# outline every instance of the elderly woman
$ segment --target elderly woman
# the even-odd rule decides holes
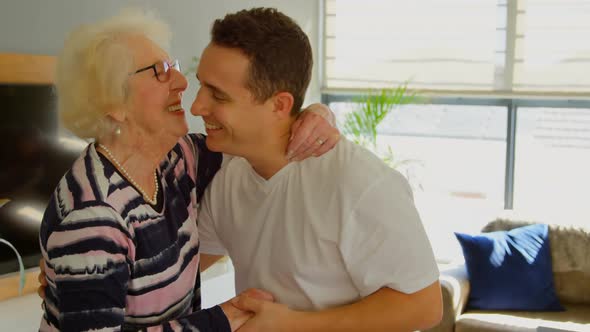
[[[41,330],[81,331],[86,330],[171,330],[234,331],[249,318],[249,314],[241,311],[228,302],[206,310],[200,310],[199,242],[197,228],[197,208],[204,190],[220,167],[223,156],[207,149],[204,135],[189,134],[181,99],[188,83],[179,70],[178,62],[170,59],[165,50],[169,35],[166,24],[140,13],[127,13],[97,24],[85,26],[75,31],[66,42],[57,67],[57,88],[62,119],[67,128],[80,137],[94,139],[60,181],[45,212],[40,232],[40,239],[47,281]],[[305,111],[292,142],[315,142],[320,137],[337,137],[337,131],[321,116]],[[299,148],[291,146],[293,151],[303,151],[299,157],[320,154],[332,147],[337,139],[332,139],[324,144],[300,144]],[[269,294],[253,291],[254,295],[265,297]]]

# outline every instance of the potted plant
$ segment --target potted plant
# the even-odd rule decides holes
[[[417,102],[416,92],[408,92],[408,84],[405,83],[395,88],[386,88],[379,90],[371,90],[365,95],[355,100],[356,108],[345,115],[344,122],[342,126],[343,132],[350,140],[366,148],[374,153],[392,168],[397,169],[404,165],[417,162],[417,160],[403,159],[397,158],[390,146],[378,146],[377,141],[377,129],[381,122],[393,111],[403,105]],[[406,176],[410,181],[410,174],[406,171]],[[421,185],[417,184],[420,189],[422,189]]]

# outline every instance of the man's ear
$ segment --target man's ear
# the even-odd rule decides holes
[[[274,97],[274,112],[278,117],[283,118],[289,117],[291,113],[291,110],[294,104],[294,98],[292,94],[288,92],[278,92]]]

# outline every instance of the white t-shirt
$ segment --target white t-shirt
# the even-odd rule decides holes
[[[406,293],[413,293],[437,281],[439,274],[432,250],[413,202],[411,190],[404,176],[390,168],[368,151],[342,138],[333,150],[320,157],[290,163],[268,180],[258,175],[244,158],[234,157],[216,175],[205,194],[198,219],[201,252],[218,255],[229,254],[235,266],[237,293],[252,287],[264,289],[273,293],[277,301],[298,310],[316,310],[355,302],[383,287],[388,287]]]

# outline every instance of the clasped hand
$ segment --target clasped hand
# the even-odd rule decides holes
[[[290,309],[285,305],[274,302],[274,297],[270,293],[257,289],[249,289],[232,299],[220,305],[228,318],[232,331],[245,332],[258,332],[262,331],[285,332],[293,330],[297,320],[298,313]]]

